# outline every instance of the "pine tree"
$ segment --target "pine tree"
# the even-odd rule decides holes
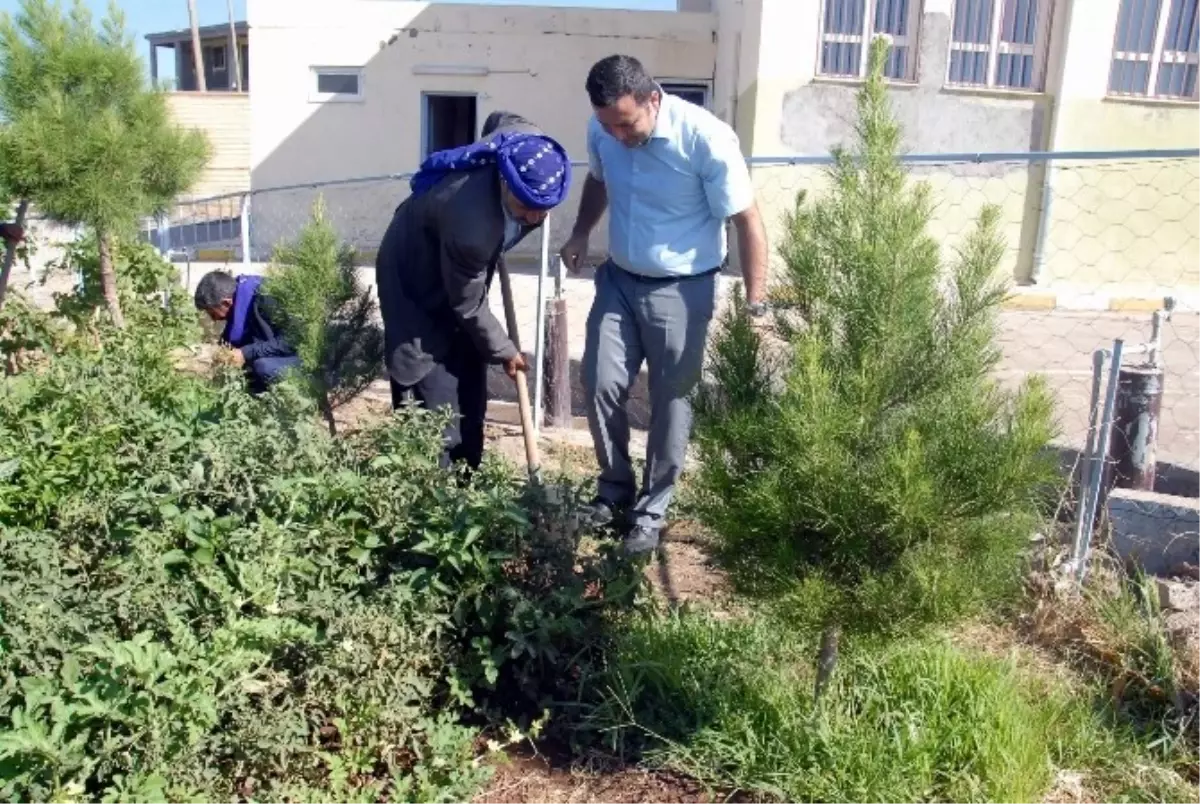
[[[709,366],[713,382],[702,390],[696,405],[696,442],[700,453],[699,494],[702,514],[733,554],[792,576],[818,574],[855,596],[884,593],[899,608],[907,601],[927,615],[946,614],[992,593],[1010,576],[1051,466],[1044,451],[1053,432],[1051,400],[1036,377],[1014,393],[996,385],[998,313],[1008,288],[999,273],[1005,245],[998,232],[999,210],[988,206],[950,264],[927,232],[934,206],[928,186],[912,180],[898,157],[902,133],[889,107],[882,69],[888,46],[880,39],[872,45],[869,77],[859,94],[856,147],[834,149],[828,191],[813,202],[802,195],[787,220],[780,253],[784,267],[772,291],[781,308],[776,323],[785,348],[771,351],[736,303],[732,305],[717,335]]]
[[[76,0],[68,12],[49,0],[23,0],[16,16],[0,16],[0,115],[7,122],[0,131],[0,183],[16,197],[29,201],[38,213],[66,225],[84,225],[93,230],[98,240],[102,291],[114,325],[124,326],[114,266],[114,239],[133,233],[139,218],[164,210],[172,200],[194,183],[208,156],[208,146],[203,133],[183,130],[171,122],[164,96],[148,87],[143,65],[124,26],[123,17],[114,2],[98,31],[82,0]]]
[[[278,245],[265,287],[266,293],[280,308],[285,336],[297,351],[303,366],[306,383],[332,434],[336,433],[335,410],[358,395],[378,377],[384,353],[383,332],[375,317],[376,307],[369,290],[363,286],[356,274],[354,249],[342,244],[326,216],[324,201],[318,197],[310,220],[294,242]]]

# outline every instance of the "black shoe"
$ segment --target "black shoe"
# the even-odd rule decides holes
[[[624,537],[623,544],[624,550],[627,554],[637,556],[651,553],[659,547],[660,541],[660,529],[643,525],[636,525],[631,528]]]
[[[616,518],[616,508],[612,503],[598,496],[586,505],[581,507],[578,512],[579,521],[582,525],[598,529],[602,529],[611,526]]]

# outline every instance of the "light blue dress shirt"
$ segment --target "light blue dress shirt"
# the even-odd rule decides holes
[[[595,116],[590,120],[587,138],[590,174],[606,184],[609,207],[609,249],[612,260],[627,271],[650,277],[688,276],[721,267],[727,252],[724,220],[751,207],[754,187],[734,129],[708,111],[678,97],[663,93],[657,122],[649,140],[640,147],[629,148],[605,132]]]

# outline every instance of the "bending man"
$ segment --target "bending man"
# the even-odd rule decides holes
[[[543,222],[548,211],[566,198],[570,180],[569,158],[562,146],[524,119],[506,112],[491,115],[482,139],[470,145],[430,155],[411,182],[412,194],[398,207],[381,244],[377,260],[377,285],[385,332],[387,362],[395,408],[410,398],[428,409],[448,408],[454,417],[445,432],[444,465],[460,460],[477,469],[483,454],[488,364],[502,365],[511,378],[527,364],[488,305],[488,292],[500,258]]]
[[[197,308],[207,313],[212,320],[225,322],[222,340],[230,349],[229,358],[234,365],[245,368],[250,393],[259,394],[282,377],[289,370],[300,366],[300,359],[282,335],[277,319],[276,303],[261,290],[264,277],[255,275],[235,276],[220,270],[207,273],[198,283],[194,300]]]

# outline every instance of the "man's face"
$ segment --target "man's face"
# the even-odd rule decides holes
[[[513,219],[526,226],[538,226],[544,221],[548,214],[546,210],[532,209],[524,205],[516,198],[506,184],[503,188],[503,201]]]
[[[232,299],[226,299],[213,306],[205,309],[210,318],[215,321],[223,321],[227,319],[232,308],[233,303]]]
[[[655,127],[661,103],[661,94],[656,91],[651,93],[644,103],[639,104],[632,94],[624,96],[615,103],[606,107],[593,107],[597,118],[604,130],[627,147],[633,148],[642,146],[648,141]]]

